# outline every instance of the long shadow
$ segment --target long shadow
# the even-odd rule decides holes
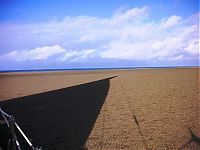
[[[141,130],[141,128],[138,121],[136,116],[134,114],[133,118],[134,116],[134,120],[138,128],[139,133],[142,139],[145,149],[148,150],[149,149],[147,143],[143,134]]]
[[[33,144],[37,146],[41,146],[45,150],[58,149],[62,150],[71,149],[86,149],[85,144],[88,138],[97,118],[103,104],[106,98],[109,88],[109,80],[115,77],[112,77],[92,82],[71,87],[56,90],[28,96],[23,97],[1,102],[0,105],[4,111],[14,116],[17,122],[23,130],[27,136],[31,139]],[[24,143],[21,137],[18,141]],[[28,149],[26,146],[24,149]]]

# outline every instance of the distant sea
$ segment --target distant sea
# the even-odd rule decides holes
[[[103,70],[122,70],[137,69],[155,69],[170,68],[189,68],[200,67],[198,66],[166,66],[168,67],[164,66],[166,67],[126,67],[110,68],[79,68],[63,69],[34,69],[18,70],[0,70],[0,73],[13,72],[44,72],[59,71],[88,71]]]

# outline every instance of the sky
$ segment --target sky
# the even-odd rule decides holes
[[[197,0],[137,0],[76,0],[76,1],[62,0],[0,0],[0,70],[49,69],[93,68],[131,67],[155,67],[178,66],[199,66],[199,1]]]

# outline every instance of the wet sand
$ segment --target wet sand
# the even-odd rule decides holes
[[[200,137],[199,94],[199,68],[172,68],[170,69],[153,69],[131,70],[119,70],[62,72],[30,73],[4,73],[0,74],[0,94],[1,106],[8,112],[13,114],[18,122],[27,134],[32,140],[35,145],[41,146],[45,149],[64,149],[68,148],[73,149],[83,149],[86,147],[89,149],[169,149],[200,149],[200,147],[191,135],[189,128],[195,136]],[[192,143],[185,144],[192,139]],[[39,132],[42,127],[44,132]],[[26,120],[33,120],[32,122]],[[59,114],[59,118],[56,114]]]

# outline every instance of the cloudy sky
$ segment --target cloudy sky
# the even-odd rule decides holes
[[[74,1],[64,0],[35,0],[31,1],[27,0],[0,0],[0,70],[21,69],[41,69],[64,68],[91,68],[98,67],[102,68],[107,67],[124,67],[179,66],[195,66],[199,65],[199,8],[198,0],[145,0],[89,0],[78,0]]]

